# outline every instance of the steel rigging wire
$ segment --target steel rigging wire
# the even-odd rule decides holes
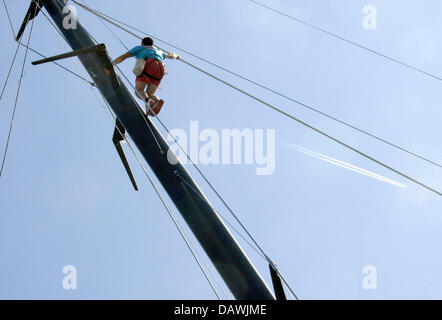
[[[182,227],[179,221],[171,210],[155,183],[148,173],[135,151],[132,145],[121,132],[117,126],[117,129],[128,145],[141,167],[160,199],[188,247],[214,292],[218,299],[221,299],[220,295],[207,272],[208,271],[212,277],[218,284],[218,285],[226,298],[227,296],[213,273],[203,260],[200,254],[190,238]],[[33,20],[27,45],[22,44],[19,39],[18,44],[18,48],[22,45],[28,50],[34,52],[43,57],[45,56],[30,48],[29,44],[33,29],[34,22]],[[88,83],[92,91],[95,84],[89,81],[68,69],[56,63],[56,65],[73,74]],[[113,124],[115,120],[113,116],[112,111],[109,105],[107,105],[110,113],[106,111],[106,108],[103,103],[99,100],[96,94],[95,95],[99,103],[103,108],[105,112],[110,118]],[[25,55],[25,60],[23,64],[22,72],[20,80],[23,78],[23,71],[27,55]],[[15,34],[11,21],[10,22],[12,33]],[[18,96],[20,91],[21,84],[19,81],[19,87],[17,95]],[[4,4],[7,12],[7,8],[5,2]],[[9,12],[8,15],[8,20],[9,19]],[[207,271],[203,268],[207,268]],[[18,97],[16,103],[17,104]]]
[[[26,47],[23,63],[21,70],[15,101],[12,115],[8,134],[3,157],[0,170],[0,177],[1,179],[4,169],[9,148],[11,137],[15,119],[17,107],[21,90],[23,77],[24,75],[24,71],[26,64],[29,49],[28,49],[31,39],[35,20],[32,20],[31,28],[29,34],[27,42],[27,49]],[[26,22],[28,22],[30,15],[29,15]],[[10,69],[12,71],[12,65]],[[37,7],[34,13],[35,14]],[[20,46],[18,43],[18,47]],[[11,26],[12,28],[12,23]],[[19,41],[20,43],[20,38]],[[15,62],[15,57],[14,60]],[[8,77],[9,79],[9,74]]]
[[[131,143],[116,125],[116,128],[125,141],[128,145],[130,149],[154,190],[161,201],[169,216],[172,220],[175,226],[179,232],[204,275],[210,286],[219,300],[221,300],[220,292],[216,289],[216,285],[223,294],[225,298],[227,295],[218,281],[210,268],[204,260],[202,256],[176,216],[167,203],[159,188],[149,174]],[[111,108],[105,98],[104,100],[105,106],[96,94],[95,96],[109,118],[113,125],[116,120]],[[52,27],[53,30],[63,44],[61,39],[65,40],[64,37],[48,17],[42,12]],[[94,89],[91,85],[91,90],[95,93]],[[82,72],[80,67],[79,70]],[[150,131],[151,129],[149,125]]]
[[[410,69],[418,72],[425,75],[433,78],[437,80],[442,81],[441,77],[435,75],[394,58],[388,56],[380,52],[355,42],[337,34],[329,31],[323,28],[321,28],[305,21],[276,9],[254,0],[246,0],[275,13],[281,15],[305,25],[318,31],[343,41],[347,43],[360,48],[374,54],[391,61]]]
[[[359,150],[315,127],[309,124],[273,105],[230,83],[181,58],[179,60],[190,67],[220,82],[229,87],[277,112],[290,119],[295,121],[300,124],[339,144],[344,147],[393,172],[403,177],[440,196],[442,196],[441,192],[398,170],[397,170],[381,161]],[[105,17],[89,7],[82,4],[75,0],[71,0],[75,3],[86,10],[121,29],[139,39],[143,38],[120,25]],[[167,52],[166,50],[162,49],[162,50]]]
[[[214,187],[205,175],[193,161],[187,153],[175,138],[175,141],[179,147],[183,152],[198,172],[226,207],[248,236],[253,242],[255,244],[256,248],[245,239],[243,235],[226,219],[214,208],[212,208],[240,237],[254,250],[265,260],[271,265],[283,281],[284,285],[288,288],[290,295],[295,297],[295,299],[299,299],[298,297],[292,288],[281,274],[276,265],[269,257],[264,251],[230,207]],[[119,37],[102,21],[101,17],[97,15],[97,19],[109,30],[116,40],[127,50],[130,50]],[[179,177],[183,182],[186,185],[194,192],[205,200],[207,200],[204,196],[199,190],[195,190],[183,177]],[[129,80],[122,70],[117,66],[116,66],[127,82],[131,87],[135,90],[133,83]],[[172,136],[169,130],[157,115],[156,118],[171,137]],[[97,43],[98,43],[93,37],[89,34],[93,39]],[[85,1],[83,1],[83,2],[86,7]]]
[[[442,169],[442,165],[435,161],[409,150],[394,143],[358,127],[334,116],[324,112],[301,101],[255,81],[251,79],[201,57],[175,45],[145,32],[122,21],[109,16],[97,10],[93,9],[97,13],[98,13],[104,17],[127,27],[146,36],[150,36],[154,39],[171,47],[187,54],[195,58],[245,81],[283,98],[296,104],[312,111],[350,128],[361,133],[390,146],[438,167]]]

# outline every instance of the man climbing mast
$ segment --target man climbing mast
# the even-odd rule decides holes
[[[128,52],[115,59],[114,64],[119,64],[131,57],[135,57],[137,62],[133,71],[136,76],[136,96],[146,102],[146,114],[152,116],[156,116],[161,110],[164,103],[164,99],[159,99],[156,95],[156,91],[165,75],[166,71],[164,64],[164,59],[177,59],[180,57],[175,53],[167,53],[158,48],[153,45],[153,38],[147,37],[142,40],[141,46],[137,46]]]

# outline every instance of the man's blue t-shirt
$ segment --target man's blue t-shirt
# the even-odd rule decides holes
[[[168,54],[163,51],[153,46],[138,46],[129,51],[129,52],[132,56],[137,58],[138,59],[145,59],[149,58],[156,59],[162,62],[163,62],[167,55]]]

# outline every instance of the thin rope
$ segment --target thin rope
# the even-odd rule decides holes
[[[9,80],[10,76],[16,60],[16,58],[18,54],[20,46],[21,45],[17,44],[16,50],[11,63],[5,82],[0,95],[0,103],[2,99]],[[15,32],[12,23],[7,6],[5,2],[5,0],[3,0],[3,2],[9,23],[13,34],[15,39]]]
[[[220,294],[219,294],[206,271],[203,267],[203,263],[211,274],[210,270],[202,259],[202,258],[195,246],[187,234],[177,218],[170,208],[167,203],[156,184],[150,176],[138,155],[137,154],[130,141],[126,137],[126,135],[121,132],[117,125],[116,128],[127,144],[143,171],[147,178],[157,194],[173,222],[192,254],[212,289],[219,300],[221,300]],[[111,110],[110,106],[106,100],[104,100],[106,105],[109,110]],[[116,119],[110,118],[113,124]],[[101,102],[100,104],[105,108],[105,107]],[[108,111],[105,113],[109,115]]]
[[[186,156],[187,158],[217,196],[246,233],[250,239],[254,242],[256,248],[234,227],[231,223],[212,206],[211,207],[252,249],[261,257],[270,264],[275,265],[274,263],[265,252],[243,224],[227,203],[218,192],[205,175],[194,162],[191,158],[176,139],[176,138],[171,135],[170,131],[167,127],[161,120],[159,116],[156,116],[156,118],[167,132],[174,140],[175,142]],[[200,190],[196,190],[187,180],[180,176],[178,177],[195,193],[204,200],[210,203],[205,197]],[[294,291],[287,282],[286,285],[296,298],[298,301],[299,299]],[[119,69],[122,74],[128,83],[133,87],[132,83],[129,80],[122,70]]]
[[[21,90],[22,80],[24,75],[24,71],[28,54],[28,49],[26,49],[23,63],[21,71],[20,78],[17,90],[11,121],[4,153],[0,170],[0,178],[1,178],[4,171],[4,169],[8,152],[15,118],[18,102]],[[32,20],[32,23],[27,42],[27,46],[29,46],[32,35],[35,20]],[[36,11],[38,9],[35,9],[35,13]]]
[[[285,284],[293,294],[296,300],[300,300],[292,288],[285,280],[273,261],[264,251],[254,238],[249,232],[238,217],[224,200],[221,196],[206,178],[204,174],[200,171],[198,167],[194,164],[195,168],[199,171],[201,175],[206,181],[214,192],[216,193],[218,197],[234,218],[236,220],[261,252],[261,254],[242,236],[242,234],[237,231],[228,221],[224,219],[222,215],[220,215],[240,236],[249,246],[271,265],[275,267],[275,270],[278,274]],[[185,183],[198,195],[204,199],[204,196],[198,191],[193,188],[185,179],[180,176],[179,178]]]
[[[306,104],[298,100],[255,81],[210,61],[186,50],[145,32],[122,21],[109,16],[97,10],[91,9],[103,16],[142,34],[150,37],[173,48],[183,52],[197,59],[213,66],[221,70],[252,84],[276,95],[310,110],[350,128],[399,150],[436,166],[442,168],[442,165],[436,162],[407,149],[376,135],[338,118]],[[114,34],[112,30],[107,27],[110,32]],[[120,40],[119,41],[128,49]]]
[[[247,0],[259,6],[267,9],[290,19],[296,21],[316,30],[326,34],[350,44],[389,60],[401,65],[418,72],[427,76],[431,77],[440,81],[442,81],[442,78],[421,69],[413,66],[409,64],[388,56],[375,50],[369,48],[363,45],[357,43],[353,41],[314,25],[295,17],[273,8],[254,0]]]
[[[132,83],[127,78],[125,75],[120,69],[119,70],[123,75],[125,77],[126,81],[128,81],[129,83]],[[124,45],[120,39],[120,43],[122,43]],[[167,131],[168,129],[164,126],[164,124],[163,125],[164,126],[166,128]],[[269,258],[266,255],[267,259]],[[202,174],[202,172],[201,171],[199,171]],[[207,178],[204,177],[207,180]],[[244,237],[242,237],[245,240]],[[126,48],[128,47],[125,46]],[[54,25],[51,23],[52,25]],[[250,236],[250,233],[249,236]],[[96,42],[96,40],[95,41]],[[210,269],[209,270],[210,271]],[[215,279],[217,279],[215,278]],[[46,15],[45,15],[46,16]],[[46,18],[47,18],[47,17]],[[115,35],[116,36],[116,35]],[[107,103],[107,102],[106,103]],[[110,109],[110,108],[109,108]],[[133,150],[134,151],[134,150]],[[198,169],[199,170],[199,169]],[[149,179],[150,180],[150,179]],[[236,229],[235,229],[236,230]],[[247,241],[247,240],[246,240]],[[249,244],[250,245],[250,244]],[[222,288],[221,289],[222,289]]]
[[[2,99],[6,88],[11,74],[13,68],[16,60],[16,58],[18,54],[20,46],[20,42],[19,44],[18,42],[16,50],[11,63],[7,76],[0,95],[0,103]]]
[[[137,109],[138,111],[142,116],[146,125],[154,138],[155,141],[159,149],[161,154],[164,155],[166,154],[153,131],[149,122],[148,122],[146,114],[144,114],[138,107]],[[99,17],[97,17],[98,21],[100,21],[114,36],[128,51],[129,49],[118,37],[108,26],[103,23]],[[116,65],[115,66],[126,79],[127,80],[128,80],[126,76],[119,67],[120,66]],[[98,42],[86,29],[86,31],[96,44],[98,44]],[[152,112],[154,111],[153,110],[148,103],[146,106]],[[135,101],[137,100],[135,96],[132,95]],[[136,89],[132,84],[132,86],[136,93]]]
[[[238,217],[223,198],[217,191],[216,189],[210,182],[195,163],[191,159],[186,153],[188,158],[192,163],[199,173],[203,178],[212,190],[217,196],[223,204],[228,210],[234,218],[240,225],[242,229],[246,232],[249,238],[250,238],[261,253],[260,255],[268,262],[272,261],[261,247],[247,229]],[[184,178],[180,177],[195,193],[201,197],[206,200],[202,193],[194,189]],[[249,245],[256,250],[250,243]],[[169,136],[171,136],[170,132],[168,130]],[[177,144],[179,143],[175,140]]]
[[[42,8],[40,7],[38,3],[37,2],[37,6],[40,8],[41,12],[44,16],[52,28],[52,30],[56,36],[61,45],[66,49],[64,50],[69,50],[67,46],[65,44],[66,39],[64,36],[58,29],[44,12]],[[79,72],[84,76],[80,78],[85,78],[86,76],[84,71],[81,67],[76,59],[74,59],[74,64]],[[95,85],[88,81],[85,82],[89,84],[88,88],[92,91],[98,101],[100,101],[99,97],[94,89]],[[114,118],[115,116],[112,114],[112,110],[111,113]],[[100,93],[101,95],[101,90]]]
[[[297,118],[290,114],[267,102],[225,81],[196,66],[189,63],[185,61],[180,59],[184,63],[197,70],[243,94],[279,113],[320,134],[325,137],[366,158],[401,176],[435,193],[440,196],[442,196],[442,193],[411,177],[400,171],[395,169],[388,165],[351,146],[336,138]]]
[[[235,231],[252,249],[261,257],[265,260],[268,261],[265,255],[258,251],[260,249],[255,248],[239,231],[222,215],[212,206],[211,205],[212,210],[213,210]],[[188,187],[198,196],[202,199],[206,201],[208,201],[200,191],[195,189],[188,181],[181,176],[179,176],[180,180]]]
[[[256,253],[264,259],[268,261],[270,260],[257,243],[254,241],[259,249],[262,253],[259,252],[232,224],[211,206],[214,211],[239,235]],[[106,27],[119,42],[122,46],[129,50],[129,49],[119,37],[101,20],[99,16],[97,16],[98,20]],[[213,190],[217,193],[218,197],[226,204],[225,202],[210,183],[204,175],[190,158],[184,150],[183,151],[189,159],[197,169],[198,171],[209,184]],[[208,202],[208,200],[203,196],[201,192],[194,189],[185,179],[180,176],[180,179],[193,191],[204,200]],[[123,71],[117,66],[116,66],[120,72],[129,84],[135,89],[131,81],[127,77]],[[169,129],[163,124],[157,115],[157,118],[169,134],[170,135]],[[243,229],[245,229],[244,225],[237,219],[241,225]],[[249,233],[246,229],[248,236],[254,240]],[[85,1],[82,2],[86,5]]]
[[[207,273],[209,272],[218,285],[226,298],[227,296],[211,270],[204,261],[198,250],[193,243],[168,205],[155,183],[148,173],[146,168],[142,163],[131,143],[126,137],[120,130],[116,125],[116,128],[125,141],[128,145],[131,151],[157,194],[183,239],[191,252],[192,255],[198,264],[205,277],[218,299],[222,300],[218,291]],[[105,112],[110,118],[112,125],[117,118],[113,115],[112,110],[107,101],[103,96],[103,100],[107,106],[108,111],[106,111],[106,107],[100,100],[96,94],[95,95],[99,103],[103,108]],[[91,90],[95,93],[94,87],[88,82],[91,86]],[[50,21],[46,15],[45,15],[49,22]]]
[[[41,11],[42,13],[45,17],[52,27],[53,31],[55,32],[63,46],[67,49],[63,41],[61,41],[60,37],[66,41],[66,39],[59,29],[54,25],[54,24],[44,12],[45,11]],[[157,138],[154,134],[153,131],[144,115],[139,108],[137,108],[138,112],[142,115],[145,122],[147,126],[151,132],[154,138],[159,149],[161,154],[165,154]],[[78,61],[76,59],[75,61],[78,69],[83,75],[84,73],[82,70],[78,65]],[[91,38],[96,44],[98,43],[96,39],[93,36],[88,33]],[[97,96],[96,91],[92,90],[96,96]],[[113,112],[110,108],[110,112]],[[105,101],[106,101],[104,97],[102,96]],[[100,94],[102,95],[101,92],[100,90]],[[41,6],[40,9],[42,10]]]
[[[138,108],[137,107],[138,112],[142,115],[145,122],[147,126],[151,132],[161,153],[164,154],[166,154],[165,153],[160,144],[157,138],[154,134],[146,118],[144,113]],[[51,25],[53,30],[57,33],[66,41],[66,40],[64,36],[61,32],[53,23],[49,18],[44,12],[45,11],[41,11],[42,13],[50,24]],[[96,44],[98,43],[97,40],[88,33],[91,38]],[[80,71],[82,69],[77,66]],[[76,60],[74,61],[77,63],[78,63]],[[40,9],[42,9],[41,6]]]
[[[300,300],[300,299],[297,294],[296,294],[288,283],[279,271],[280,270],[276,269],[277,272],[279,277],[280,277],[285,287],[289,289],[289,294],[293,300],[294,297],[296,300]]]
[[[63,69],[67,72],[84,81],[90,85],[93,86],[97,85],[93,82],[92,82],[84,77],[67,68],[60,64],[54,61],[51,61],[53,64]],[[49,57],[29,47],[28,49],[34,53],[38,55],[43,58],[47,58]],[[26,48],[26,45],[22,43],[20,43],[20,44]]]
[[[229,85],[235,89],[239,90],[241,92],[245,93],[238,88],[234,87],[233,86],[229,84],[224,81],[221,81],[225,84]],[[211,75],[206,72],[203,72],[213,77],[218,80],[222,80]],[[139,37],[138,36],[134,34],[127,30],[130,33],[137,37]],[[250,96],[256,99],[258,98],[251,96],[249,93],[248,95]],[[200,70],[202,69],[197,68],[198,70],[202,71],[204,70]],[[188,62],[182,61],[184,62],[190,65]],[[305,123],[301,122],[300,123],[305,125]],[[293,119],[296,120],[299,122],[299,120],[297,119]],[[271,107],[273,106],[266,104]],[[196,67],[192,65],[191,65],[192,67]],[[261,100],[260,102],[265,102]],[[278,111],[282,112],[278,109],[277,111]],[[319,133],[322,133],[320,130]],[[107,22],[111,22],[111,23],[113,22],[109,21]],[[318,131],[317,129],[314,131]],[[115,23],[112,24],[116,25]],[[287,282],[286,285],[288,286]],[[125,29],[123,28],[122,28],[123,30]],[[309,127],[313,128],[310,126],[309,126]],[[337,142],[341,142],[339,141],[337,141]],[[292,292],[294,293],[293,290]],[[313,129],[315,129],[314,127]],[[336,138],[335,140],[336,142]],[[273,108],[274,110],[274,107]],[[296,295],[295,296],[296,298]]]
[[[130,141],[126,137],[120,130],[117,125],[116,128],[120,134],[124,139],[143,171],[152,186],[160,199],[162,203],[180,234],[185,242],[191,253],[212,289],[219,300],[221,300],[220,295],[212,281],[207,273],[206,269],[211,273],[212,277],[216,280],[213,274],[203,260],[200,254],[196,248],[193,242],[189,237],[180,223],[176,216],[172,211],[161,193],[159,189],[147,171],[141,160],[137,154]],[[108,108],[111,109],[109,105],[106,100],[104,100]],[[203,264],[206,268],[204,270]],[[110,121],[113,121],[112,117]]]
[[[265,259],[266,259],[265,254],[259,252],[253,245],[249,243],[241,233],[235,228],[233,226],[230,222],[212,207],[212,208],[242,239],[259,255]],[[198,171],[201,176],[208,182],[208,180],[205,176],[199,169],[186,152],[181,146],[177,140],[173,137],[174,140],[194,166]],[[206,201],[208,200],[198,191],[193,188],[187,181],[180,177],[195,193],[201,197]],[[135,89],[132,83],[121,69],[117,66],[118,69],[123,76],[127,83]],[[171,137],[170,131],[164,124],[161,120],[157,114],[156,118]],[[114,35],[125,48],[127,47],[114,33]],[[217,197],[220,197],[219,193]]]
[[[186,156],[187,158],[209,186],[215,193],[220,200],[226,205],[229,211],[233,212],[221,196],[216,190],[205,175],[194,162],[176,139],[176,138],[172,136],[170,131],[167,126],[163,123],[157,114],[156,118],[164,129],[165,129],[169,136],[173,138],[175,143],[178,145],[181,150]],[[221,215],[212,207],[212,209],[220,215],[227,224],[229,224],[236,233],[259,255],[268,261],[269,259],[267,256],[259,246],[257,246],[261,253],[251,244],[247,241],[241,233],[235,229],[231,223]],[[194,189],[187,181],[180,177],[189,187],[191,187],[194,192],[201,197],[206,201],[208,200],[203,196],[201,192]],[[119,70],[129,85],[133,86],[133,85],[124,73],[119,68]],[[248,233],[249,237],[252,236]],[[243,225],[242,228],[246,228]]]
[[[212,78],[260,103],[277,112],[322,135],[327,138],[364,157],[405,178],[415,183],[442,197],[442,193],[431,187],[415,179],[400,171],[395,169],[388,165],[351,146],[336,138],[299,119],[271,104],[257,97],[210,73],[180,58],[179,60],[190,67]],[[140,39],[142,38],[138,35],[110,20],[102,16],[94,10],[74,0],[72,1],[86,10],[96,15],[132,35]],[[159,48],[166,52],[168,51]]]
[[[138,108],[137,108],[139,112],[140,113],[142,114],[144,121],[146,124],[155,140],[158,147],[162,155],[166,155],[165,151],[162,148],[157,138],[152,129],[150,124],[146,118],[147,116]],[[118,66],[115,66],[127,81],[128,81],[127,77],[126,76]],[[136,98],[134,95],[133,97],[135,100],[136,102]],[[149,105],[148,104],[150,110],[151,109]],[[134,86],[134,90],[136,90]]]
[[[135,149],[132,144],[128,139],[125,134],[124,135],[116,125],[116,128],[119,133],[124,139],[124,140],[128,145],[147,178],[152,185],[156,192],[166,209],[173,222],[183,238],[196,261],[210,285],[218,299],[221,300],[220,294],[219,293],[209,276],[206,272],[208,272],[212,278],[216,283],[225,298],[229,298],[225,292],[210,268],[204,260],[198,249],[188,235],[176,216],[167,204],[164,199],[158,188],[148,173],[140,158],[136,153]],[[104,102],[107,107],[105,107],[103,103],[98,100],[101,105],[105,110],[106,114],[110,115],[110,117],[112,124],[116,121],[116,117],[112,114],[112,109],[108,103],[104,96],[102,96]],[[95,92],[95,90],[91,89]],[[107,113],[106,108],[108,111]]]

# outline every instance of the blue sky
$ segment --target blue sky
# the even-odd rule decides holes
[[[53,65],[31,66],[30,61],[39,58],[30,53],[25,75],[4,176],[0,179],[0,298],[63,299],[216,299],[135,159],[129,156],[140,190],[139,194],[133,191],[111,141],[113,126],[85,83]],[[159,93],[167,101],[160,117],[168,127],[188,129],[190,120],[198,120],[200,128],[227,129],[231,128],[276,129],[276,141],[295,144],[374,172],[407,185],[404,189],[372,179],[277,145],[275,175],[257,176],[253,165],[201,166],[204,172],[277,264],[302,299],[335,299],[442,298],[442,260],[439,253],[442,242],[442,205],[439,197],[260,105],[181,63],[168,60],[168,74]],[[87,1],[93,7],[141,28],[147,32],[309,104],[438,162],[442,159],[440,82],[286,19],[243,0],[203,1],[132,1],[110,5],[108,0]],[[262,1],[267,4],[415,66],[441,76],[442,70],[440,35],[442,2],[434,1],[385,1],[333,0]],[[441,190],[441,170],[361,135],[182,54],[184,58],[224,78],[377,158]],[[36,19],[31,47],[47,55],[66,52],[42,15]],[[126,51],[93,16],[79,9],[79,20],[115,57]],[[22,50],[4,100],[0,105],[0,147],[5,143],[23,54]],[[2,9],[0,22],[2,44],[0,75],[4,80],[15,49],[6,16]],[[62,286],[64,265],[75,265],[78,270],[78,290],[65,291]],[[378,30],[364,30],[362,8],[367,4],[376,5],[378,13]],[[376,291],[363,290],[362,284],[364,265],[376,265],[378,278]],[[17,31],[27,9],[27,1],[7,1]],[[269,284],[268,265],[244,244],[246,251]],[[229,215],[189,165],[190,171],[215,206],[225,217]],[[119,36],[130,46],[138,45],[138,40],[118,31]],[[122,68],[130,75],[132,62],[123,63]],[[76,71],[74,61],[63,61],[64,65]]]

